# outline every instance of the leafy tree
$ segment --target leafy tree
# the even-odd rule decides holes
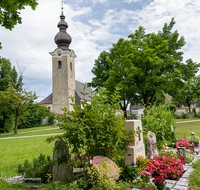
[[[5,91],[8,87],[9,84],[12,84],[14,87],[17,82],[17,77],[18,75],[15,69],[16,68],[11,66],[10,60],[6,59],[2,57],[0,57],[0,91]],[[0,132],[8,132],[13,128],[14,124],[14,118],[12,114],[9,110],[6,110],[7,105],[3,106],[1,103],[0,114]]]
[[[125,122],[121,116],[116,114],[117,109],[119,104],[118,100],[119,98],[119,93],[115,92],[110,101],[106,95],[105,90],[99,90],[99,92],[94,94],[91,98],[92,99],[91,104],[88,104],[86,100],[81,102],[82,104],[82,110],[78,104],[72,104],[75,111],[68,111],[64,107],[64,114],[58,116],[60,121],[67,132],[60,137],[71,147],[72,153],[79,155],[85,151],[85,157],[87,156],[88,162],[96,155],[102,155],[107,156],[111,158],[115,157],[119,153],[124,152],[126,147],[130,141],[134,138],[134,132],[126,129],[125,126]],[[72,98],[73,103],[75,98]],[[52,137],[53,139],[58,137]]]
[[[190,113],[191,111],[191,104],[196,101],[200,94],[200,90],[198,82],[199,81],[199,77],[195,77],[191,79],[186,81],[182,81],[182,87],[176,90],[176,94],[175,92],[172,99],[174,102],[178,102],[180,104],[186,104],[188,107]]]
[[[37,4],[37,0],[13,0],[1,0],[0,3],[0,25],[6,28],[7,29],[12,30],[17,23],[21,24],[22,23],[19,10],[25,9],[25,6],[31,6],[31,7],[34,11],[38,3]],[[0,42],[0,49],[2,48]]]
[[[182,79],[186,80],[194,76],[197,72],[200,65],[195,63],[190,59],[186,61],[186,65],[182,61],[182,54],[184,53],[179,50],[185,45],[185,41],[183,37],[179,37],[178,31],[172,32],[172,29],[175,23],[174,19],[172,19],[169,25],[165,24],[162,30],[156,34],[154,33],[146,34],[144,27],[139,27],[134,34],[130,34],[126,40],[121,38],[110,50],[110,52],[102,52],[97,60],[95,60],[95,65],[92,70],[92,72],[95,76],[89,85],[98,89],[99,86],[103,86],[112,94],[117,86],[120,88],[121,103],[120,105],[126,115],[126,108],[129,103],[139,104],[140,103],[145,106],[153,105],[156,100],[156,96],[164,92],[165,93],[173,94],[175,89],[179,88],[182,84]]]
[[[43,120],[45,117],[50,115],[50,110],[46,107],[39,104],[41,103],[34,103],[30,105],[27,111],[28,113],[25,115],[21,117],[20,116],[18,128],[20,129],[22,128],[26,128],[37,127],[41,125],[42,118]]]
[[[6,59],[7,58],[0,57],[0,91],[2,91],[6,90],[6,89],[10,83],[11,84],[14,86],[17,82],[17,77],[18,75],[16,70],[14,66],[13,65],[13,69],[11,63],[10,64],[10,60]]]
[[[27,114],[28,108],[32,105],[34,101],[37,97],[35,93],[25,91],[22,87],[18,90],[17,90],[13,87],[10,84],[6,91],[0,91],[0,104],[4,106],[1,107],[9,111],[10,111],[14,114],[15,120],[15,124],[14,133],[17,133],[19,117],[25,114]]]

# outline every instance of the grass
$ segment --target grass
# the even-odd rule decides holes
[[[46,142],[45,141],[47,137],[36,137],[32,138],[28,138],[24,139],[25,138],[11,139],[6,139],[0,140],[0,174],[4,177],[12,177],[16,175],[20,175],[17,172],[18,164],[23,163],[25,159],[32,161],[34,157],[35,158],[36,158],[42,153],[46,155],[50,155],[52,157],[54,143],[50,143],[50,144]]]
[[[200,160],[198,160],[194,163],[194,167],[195,169],[189,177],[189,187],[193,190],[199,190],[200,188]]]
[[[181,123],[177,123],[177,126],[175,131],[175,135],[177,139],[184,138],[184,136],[188,137],[191,136],[191,132],[195,132],[196,135],[200,137],[200,123],[197,121],[193,122]]]

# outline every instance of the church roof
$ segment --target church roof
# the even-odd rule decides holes
[[[81,82],[76,80],[75,83],[76,81],[76,91],[80,99],[88,100],[91,101],[91,98],[88,96],[92,96],[91,93],[91,91],[93,91],[91,87],[86,87],[84,91],[83,86],[84,83]],[[40,104],[52,104],[52,92],[51,94],[41,101]],[[81,92],[86,93],[90,93],[87,95],[83,96],[81,93]]]

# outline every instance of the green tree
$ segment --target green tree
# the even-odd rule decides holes
[[[21,117],[20,116],[18,128],[20,129],[23,128],[28,128],[41,126],[41,122],[45,117],[50,115],[50,110],[46,107],[39,104],[41,103],[34,103],[30,105],[27,111],[28,113],[25,115]]]
[[[0,25],[6,28],[7,29],[12,30],[17,23],[21,24],[22,23],[19,10],[25,9],[25,6],[30,6],[34,11],[38,3],[37,2],[38,0],[2,0],[0,2]],[[0,49],[2,48],[0,42]]]
[[[182,79],[186,80],[194,76],[197,72],[200,65],[195,63],[190,59],[186,61],[186,65],[182,61],[182,54],[184,53],[179,50],[185,45],[185,41],[183,37],[179,37],[178,31],[173,32],[171,31],[175,23],[174,19],[172,19],[169,25],[165,24],[162,30],[156,34],[154,33],[146,34],[145,29],[141,27],[132,34],[128,35],[129,39],[121,39],[111,48],[109,53],[105,52],[101,53],[99,58],[95,61],[95,65],[92,70],[92,72],[95,76],[89,85],[96,88],[101,85],[107,89],[111,95],[114,91],[115,87],[119,87],[121,90],[120,94],[121,96],[121,107],[125,113],[128,103],[136,104],[140,103],[145,106],[153,105],[155,102],[159,94],[166,93],[173,94],[174,90],[182,85]]]
[[[37,97],[35,93],[25,91],[22,87],[22,85],[17,91],[13,86],[9,85],[9,87],[5,90],[7,91],[0,91],[0,104],[4,106],[1,107],[13,113],[15,118],[15,122],[14,133],[17,133],[18,126],[18,122],[19,118],[20,117],[25,114],[27,114],[28,108],[32,105],[34,101]]]
[[[18,75],[16,70],[14,66],[12,68],[11,62],[10,64],[10,60],[6,59],[7,58],[0,57],[0,91],[3,91],[7,89],[9,84],[12,84],[14,87],[17,82],[17,77]]]
[[[1,57],[0,58],[0,91],[4,91],[7,89],[9,84],[11,84],[14,86],[16,86],[17,81],[17,77],[18,75],[14,66],[13,68],[9,60],[5,58]],[[14,125],[14,119],[13,115],[10,111],[6,109],[7,105],[3,106],[1,103],[0,108],[0,132],[9,132],[12,128]]]
[[[173,96],[172,100],[180,104],[186,104],[188,107],[190,113],[191,111],[191,105],[194,101],[195,103],[197,99],[200,95],[200,90],[198,82],[199,81],[199,77],[195,77],[186,81],[182,81],[182,87],[176,90]]]

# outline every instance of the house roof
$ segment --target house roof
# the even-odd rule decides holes
[[[80,99],[82,99],[91,101],[91,98],[88,96],[92,96],[91,93],[91,91],[93,91],[91,87],[86,87],[84,91],[83,86],[84,88],[83,84],[85,84],[81,82],[76,80],[75,82],[76,84],[76,91]],[[40,104],[52,104],[52,92],[51,94],[41,101]],[[81,94],[81,92],[85,93],[89,93],[87,95],[83,96],[83,94]]]

